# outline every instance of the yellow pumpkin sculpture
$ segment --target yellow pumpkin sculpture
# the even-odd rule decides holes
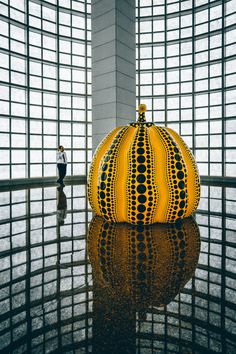
[[[178,221],[174,224],[132,225],[125,223],[111,223],[96,215],[91,222],[88,235],[88,252],[90,261],[92,266],[93,282],[95,287],[101,289],[99,292],[103,299],[106,293],[111,300],[107,299],[107,303],[129,303],[129,307],[141,311],[151,305],[159,307],[168,304],[182,289],[195,273],[200,251],[200,234],[196,221],[191,217]]]
[[[140,105],[138,122],[116,128],[102,140],[96,151],[91,164],[88,181],[88,194],[90,205],[96,213],[113,222],[127,222],[133,224],[171,223],[190,215],[197,209],[200,197],[200,184],[198,170],[193,155],[181,137],[173,129],[160,127],[145,121],[146,105]]]

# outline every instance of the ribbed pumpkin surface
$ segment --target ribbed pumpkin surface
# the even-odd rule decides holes
[[[107,135],[98,147],[92,160],[88,181],[88,194],[90,205],[95,212],[110,221],[117,222],[126,222],[134,224],[170,223],[190,215],[196,210],[200,197],[200,182],[196,163],[191,152],[180,136],[173,129],[156,126],[152,123],[146,123],[142,121],[125,126],[115,128],[111,133]]]

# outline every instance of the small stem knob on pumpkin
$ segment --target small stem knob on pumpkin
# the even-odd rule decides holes
[[[146,122],[145,113],[145,112],[147,109],[147,108],[145,104],[140,104],[139,107],[139,112],[138,123],[142,123]]]

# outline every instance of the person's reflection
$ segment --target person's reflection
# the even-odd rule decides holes
[[[63,186],[59,186],[61,187],[57,187],[57,222],[59,226],[64,225],[64,222],[66,218],[67,214],[67,199],[65,194],[63,190]]]
[[[88,237],[88,248],[89,258],[92,266],[93,282],[93,334],[94,353],[135,353],[136,313],[141,321],[146,319],[146,311],[149,306],[162,307],[171,302],[193,276],[197,265],[200,249],[200,236],[198,227],[194,218],[187,218],[175,224],[156,224],[148,226],[135,226],[127,224],[118,224],[110,223],[96,215],[91,222]]]

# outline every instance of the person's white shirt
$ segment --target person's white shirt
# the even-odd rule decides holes
[[[57,162],[57,164],[67,164],[67,156],[65,151],[62,152],[58,151],[57,154],[56,158]]]

